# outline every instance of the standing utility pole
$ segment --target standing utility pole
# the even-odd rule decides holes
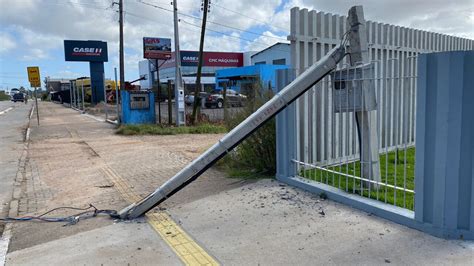
[[[377,124],[377,110],[367,110],[365,102],[369,102],[369,97],[375,97],[375,91],[369,91],[370,86],[365,79],[363,82],[362,100],[362,110],[355,112],[359,135],[361,171],[361,177],[379,182],[381,181],[380,173]],[[368,45],[366,31],[366,24],[362,6],[354,6],[349,11],[347,19],[348,28],[350,29],[348,34],[349,44],[350,62],[351,66],[369,63]],[[364,182],[365,186],[369,189],[369,195],[371,187],[379,190],[379,183],[373,185],[369,182]]]
[[[191,120],[191,124],[195,124],[196,117],[198,109],[200,106],[200,100],[199,95],[201,84],[201,79],[203,59],[203,49],[204,43],[205,33],[207,18],[207,14],[209,10],[209,0],[203,0],[203,8],[202,6],[203,14],[202,27],[201,32],[200,41],[198,65],[195,90],[194,97],[193,110]]]
[[[124,64],[124,54],[123,35],[123,0],[119,0],[119,30],[120,34],[119,49],[120,72],[120,89],[121,91],[125,89],[124,87],[125,83]]]
[[[178,0],[173,0],[173,9],[174,21],[175,55],[175,61],[176,65],[175,70],[175,109],[176,125],[180,127],[179,114],[179,106],[178,102],[179,94],[179,90],[182,89],[181,64],[181,60],[179,42],[178,16],[177,1]],[[181,122],[185,122],[185,115],[184,117],[184,121]],[[171,114],[168,115],[171,116]]]

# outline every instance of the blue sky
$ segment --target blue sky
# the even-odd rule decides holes
[[[28,87],[26,72],[26,66],[39,66],[42,78],[48,76],[56,78],[76,78],[82,76],[89,76],[89,67],[87,62],[64,62],[63,39],[103,40],[108,42],[109,62],[105,63],[106,78],[113,78],[113,69],[118,66],[118,38],[117,7],[111,5],[113,0],[0,0],[0,90],[8,88],[23,86]],[[445,1],[437,0],[410,1],[369,0],[354,1],[348,0],[333,1],[327,0],[240,0],[212,0],[211,9],[208,26],[211,31],[207,31],[205,49],[216,51],[258,51],[276,42],[285,41],[289,28],[289,11],[291,7],[296,6],[339,14],[346,14],[349,7],[355,4],[363,4],[367,19],[465,37],[474,38],[474,8],[472,0]],[[170,0],[125,0],[125,24],[126,80],[138,78],[138,61],[142,59],[142,36],[173,37],[172,13],[163,9],[171,10]],[[178,7],[180,11],[180,41],[182,49],[198,49],[200,20],[191,16],[200,17],[200,0],[178,0]]]

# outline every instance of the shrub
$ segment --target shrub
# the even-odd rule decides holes
[[[223,163],[227,168],[229,175],[234,176],[247,177],[253,175],[265,175],[270,176],[275,174],[276,168],[276,152],[275,147],[276,143],[275,120],[273,117],[270,121],[268,121],[248,138],[240,144],[225,158]],[[236,126],[249,116],[273,96],[272,90],[263,90],[259,84],[256,88],[248,100],[243,111],[226,120],[225,124],[229,131]]]

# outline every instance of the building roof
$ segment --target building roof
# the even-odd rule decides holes
[[[256,53],[251,56],[251,58],[252,58],[257,55],[266,51],[267,50],[268,50],[274,47],[279,45],[283,45],[290,46],[290,44],[288,43],[278,42],[274,44]]]

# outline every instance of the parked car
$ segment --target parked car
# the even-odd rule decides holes
[[[230,89],[229,89],[227,90],[226,91],[226,98],[228,105],[229,106],[233,106],[231,107],[237,106],[241,107],[244,106],[247,99],[247,96],[246,96],[235,91]],[[209,108],[213,107],[222,108],[224,105],[223,90],[212,93],[206,99],[205,106]]]
[[[190,94],[186,95],[184,99],[185,103],[185,104],[189,106],[194,104],[194,94],[192,91]],[[200,92],[199,95],[201,99],[202,100],[206,100],[209,94],[210,93],[204,92]]]
[[[23,93],[19,92],[17,93],[16,93],[12,96],[12,100],[13,102],[17,102],[18,101],[23,102],[25,101],[25,97]]]

